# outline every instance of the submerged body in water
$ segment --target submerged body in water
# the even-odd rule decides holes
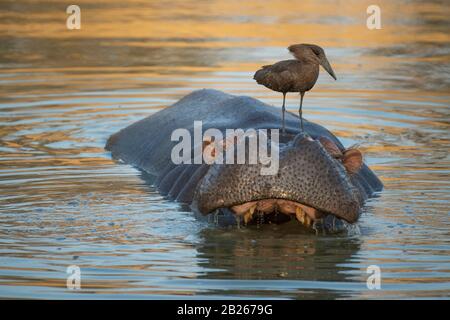
[[[192,132],[194,121],[202,119],[204,129],[214,128],[224,132],[228,129],[273,129],[279,126],[280,115],[276,110],[253,98],[242,96],[234,96],[215,90],[199,90],[190,94],[171,106],[120,131],[109,138],[106,149],[111,151],[114,158],[120,159],[156,177],[154,183],[162,194],[180,202],[190,204],[195,211],[205,215],[212,213],[219,214],[221,221],[228,223],[282,223],[295,219],[305,226],[315,228],[338,229],[346,223],[357,222],[365,200],[382,189],[382,184],[372,171],[363,163],[360,151],[356,149],[345,149],[338,139],[322,126],[305,121],[305,132],[300,132],[299,117],[289,113],[286,120],[287,132],[281,135],[278,147],[279,157],[278,171],[271,175],[261,175],[262,164],[185,164],[174,164],[171,158],[172,150],[176,144],[171,138],[173,131],[182,128]]]

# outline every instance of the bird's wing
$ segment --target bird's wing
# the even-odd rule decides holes
[[[268,66],[269,68],[270,66],[270,71],[276,73],[281,73],[283,72],[297,69],[300,63],[296,60],[282,60],[284,61],[280,61],[272,65]]]
[[[259,70],[255,73],[254,78],[258,83],[263,85],[273,90],[281,92],[285,92],[289,91],[293,81],[295,80],[295,73],[299,66],[297,60],[284,60],[271,65],[264,66]]]

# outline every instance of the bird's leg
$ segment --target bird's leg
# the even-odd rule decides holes
[[[303,99],[305,92],[300,92],[300,99],[299,114],[301,125],[301,130],[304,131],[303,123],[302,112],[302,107]]]
[[[282,113],[282,134],[286,133],[285,132],[285,102],[286,94],[284,91],[283,96]]]

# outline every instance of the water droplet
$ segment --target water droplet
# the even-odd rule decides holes
[[[257,228],[259,229],[264,223],[264,213],[260,211],[258,211],[257,214]]]
[[[240,229],[241,225],[241,217],[240,216],[236,216],[237,229]]]

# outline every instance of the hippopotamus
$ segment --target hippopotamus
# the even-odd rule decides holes
[[[365,201],[383,188],[383,184],[364,162],[361,152],[355,148],[345,148],[338,138],[319,124],[304,120],[304,130],[301,130],[299,117],[291,113],[286,113],[285,130],[278,138],[277,144],[278,160],[278,169],[275,174],[261,174],[262,163],[229,163],[191,161],[173,162],[173,151],[179,142],[173,139],[173,132],[181,128],[195,136],[195,121],[202,121],[202,133],[214,128],[222,132],[231,129],[276,131],[280,128],[281,116],[277,109],[251,97],[231,95],[217,90],[203,89],[192,92],[174,104],[135,123],[110,136],[105,147],[111,153],[113,158],[134,166],[154,178],[153,183],[160,193],[170,199],[188,205],[198,216],[212,216],[226,224],[248,225],[264,223],[282,223],[293,220],[298,221],[300,226],[317,229],[321,227],[331,229],[355,223],[360,215]],[[192,149],[199,148],[203,151],[211,144],[211,140],[204,137],[200,142],[188,144]],[[276,134],[268,134],[268,146],[275,140]],[[221,142],[222,146],[234,142],[229,139]],[[215,149],[211,147],[208,152],[214,155]]]

